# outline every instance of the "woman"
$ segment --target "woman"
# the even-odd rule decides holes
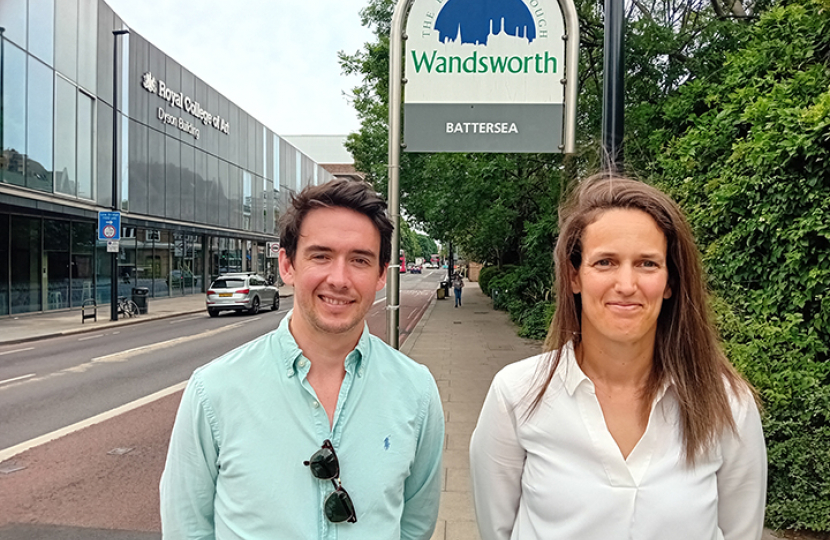
[[[455,301],[455,308],[459,307],[461,304],[461,300],[462,290],[464,286],[463,279],[459,273],[455,273],[453,276],[452,283],[454,291]]]
[[[560,214],[560,235],[555,249],[557,306],[546,343],[547,353],[505,367],[494,379],[471,441],[471,472],[478,525],[483,540],[591,539],[694,540],[755,540],[761,538],[766,484],[766,455],[759,414],[753,389],[735,372],[721,351],[709,316],[702,268],[690,228],[676,204],[653,187],[622,177],[604,175],[585,180]]]

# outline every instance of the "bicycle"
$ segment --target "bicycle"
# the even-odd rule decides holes
[[[117,313],[120,315],[124,315],[131,318],[139,316],[139,308],[135,302],[125,297],[119,296],[117,306]]]

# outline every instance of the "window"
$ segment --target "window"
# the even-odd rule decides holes
[[[60,141],[54,147],[54,188],[55,192],[74,197],[90,200],[94,200],[95,125],[95,100],[61,76],[55,76],[54,141]]]
[[[263,218],[262,227],[262,231],[268,233],[274,233],[272,217],[273,211],[271,202],[273,189],[273,183],[263,178],[262,205],[262,212]]]
[[[17,44],[22,48],[26,48],[26,31],[27,25],[26,0],[3,0],[0,3],[0,16],[1,26],[5,27],[5,39],[10,40]]]
[[[299,150],[295,150],[295,170],[296,174],[295,181],[295,189],[298,193],[302,188],[302,155]]]
[[[26,56],[24,52],[7,41],[4,45],[3,85],[3,115],[2,159],[0,159],[0,174],[3,182],[23,186],[24,182],[26,148],[25,123],[26,89]]]
[[[41,219],[16,216],[11,216],[11,235],[10,264],[11,285],[10,298],[12,314],[32,312],[41,310],[41,257],[31,255],[40,253],[41,247]]]
[[[9,222],[10,216],[6,214],[0,214],[0,315],[7,315],[9,312],[9,242],[10,229]]]
[[[53,65],[54,33],[55,0],[29,0],[28,19],[28,30],[29,34],[28,51],[50,66]]]
[[[62,77],[56,75],[55,82],[55,141],[61,142],[55,146],[54,158],[55,164],[55,191],[61,193],[72,196],[76,196],[76,126],[77,92],[76,87]]]
[[[81,306],[85,300],[94,299],[95,281],[95,268],[96,224],[73,222],[71,229],[71,261],[70,265],[71,285],[71,307]]]
[[[279,188],[281,176],[280,171],[280,141],[279,137],[275,134],[273,138],[273,175],[272,179],[274,183],[275,190],[279,192]]]
[[[94,117],[94,100],[82,92],[78,92],[77,151],[77,197],[90,200],[94,199],[93,183],[94,161],[94,128],[95,124]]]
[[[121,206],[121,210],[127,212],[130,210],[129,205],[129,136],[129,121],[126,115],[119,113],[120,127],[120,134],[118,142],[120,152]],[[127,110],[122,103],[121,111]],[[125,90],[124,95],[128,94]]]
[[[78,8],[78,29],[77,84],[93,92],[96,90],[97,82],[97,30],[97,16],[98,0],[80,0]],[[62,3],[66,0],[57,0]],[[125,66],[130,65],[125,62]]]
[[[53,118],[53,88],[54,78],[53,71],[48,67],[32,57],[28,57],[28,86],[27,105],[28,117],[27,138],[26,187],[51,193],[53,163],[52,158],[53,142],[52,138]]]
[[[243,229],[247,230],[251,230],[252,195],[252,182],[251,173],[247,171],[242,171],[243,183],[243,199],[242,203],[243,215]]]
[[[77,81],[78,26],[78,0],[60,0],[55,3],[55,20],[60,22],[55,28],[55,68],[72,81]]]

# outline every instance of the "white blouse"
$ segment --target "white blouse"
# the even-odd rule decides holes
[[[693,469],[686,466],[680,434],[678,403],[673,387],[669,384],[655,398],[645,432],[626,460],[609,432],[591,380],[580,369],[570,346],[566,346],[554,377],[540,405],[528,419],[524,415],[537,369],[545,355],[536,356],[505,367],[493,380],[471,440],[470,457],[475,508],[481,540],[758,540],[762,536],[767,475],[765,446],[759,413],[751,395],[729,395],[738,435],[727,430],[708,454],[699,456]]]

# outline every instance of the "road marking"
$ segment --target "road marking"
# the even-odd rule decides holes
[[[80,338],[76,341],[84,341],[94,339],[96,339],[104,336],[104,334],[99,334],[101,335],[95,335],[87,337]]]
[[[428,302],[419,309],[410,313],[408,320],[413,320],[417,323],[428,307],[429,307],[430,303]],[[415,326],[414,324],[406,328],[409,330]]]
[[[0,463],[18,454],[30,449],[93,425],[100,423],[167,396],[185,388],[187,380],[155,393],[84,420],[22,443],[15,446],[0,450]]]
[[[258,319],[251,319],[189,336],[185,336],[165,341],[139,347],[99,357],[94,358],[90,361],[73,367],[62,370],[63,372],[80,373],[85,372],[96,364],[115,362],[124,362],[135,356],[164,349],[173,347],[180,344],[208,337],[243,325]]]
[[[373,304],[373,306],[377,304],[386,300],[386,299],[385,295],[383,298],[376,300]]]
[[[27,347],[29,348],[18,349],[10,351],[8,351],[0,353],[0,356],[21,352],[32,350],[35,348],[33,347]]]
[[[35,376],[37,374],[33,373],[31,374],[25,375],[5,380],[1,381],[0,380],[0,385],[16,381],[21,380],[27,379]]]
[[[177,324],[181,322],[184,322],[197,319],[201,319],[204,318],[204,314],[196,316],[169,322],[170,325]]]
[[[139,347],[91,359],[90,361],[41,376],[18,381],[3,387],[0,390],[6,390],[20,385],[37,382],[70,374],[84,373],[97,366],[113,363],[125,362],[136,356],[147,353],[176,346],[181,344],[215,335],[236,328],[259,319],[253,318],[246,321],[241,321],[215,329],[209,330],[195,335],[185,336],[165,341]]]

